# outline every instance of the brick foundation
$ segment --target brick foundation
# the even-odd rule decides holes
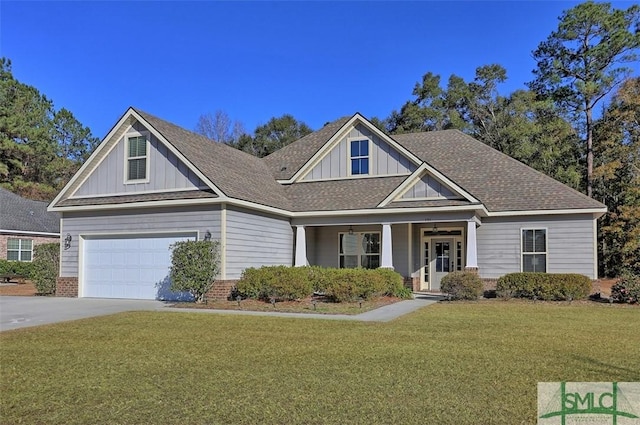
[[[61,297],[78,297],[78,277],[58,277],[56,281],[56,296]]]
[[[237,284],[238,280],[218,280],[214,282],[213,287],[206,293],[205,298],[207,299],[226,300],[231,294],[232,288]]]

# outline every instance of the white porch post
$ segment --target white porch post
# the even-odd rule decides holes
[[[385,222],[382,226],[382,249],[381,264],[381,268],[388,268],[393,269],[392,248],[392,239],[391,224]]]
[[[296,236],[295,259],[294,266],[299,267],[308,265],[307,255],[306,250],[306,241],[305,226],[296,226]]]
[[[466,255],[466,270],[478,270],[477,257],[477,248],[476,227],[476,223],[472,220],[467,222]]]

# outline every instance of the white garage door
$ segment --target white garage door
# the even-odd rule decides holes
[[[170,284],[169,275],[171,260],[171,253],[169,246],[176,241],[195,240],[195,233],[181,233],[183,234],[140,235],[109,237],[85,237],[84,246],[83,283],[81,297],[145,299],[167,299],[171,298],[168,288]]]

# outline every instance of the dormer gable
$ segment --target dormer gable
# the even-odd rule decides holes
[[[427,163],[423,163],[413,174],[404,181],[381,202],[377,207],[383,207],[393,202],[394,203],[405,201],[457,200],[463,200],[472,203],[480,203],[474,197]]]
[[[278,181],[284,184],[300,182],[373,177],[408,175],[415,171],[421,162],[418,158],[372,124],[360,114],[356,114],[338,128],[319,147],[314,154],[303,163],[289,179]]]

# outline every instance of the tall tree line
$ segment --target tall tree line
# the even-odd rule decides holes
[[[63,108],[56,111],[52,101],[48,99],[34,87],[19,82],[12,75],[10,59],[0,58],[0,185],[27,198],[47,201],[51,200],[75,172],[100,140],[92,136],[91,131],[77,120],[71,112]]]

